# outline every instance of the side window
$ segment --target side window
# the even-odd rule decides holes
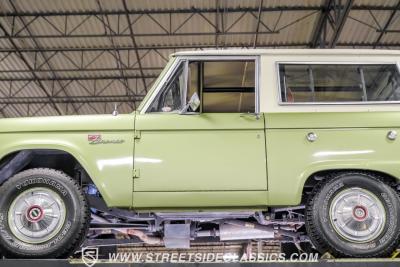
[[[183,61],[167,81],[149,107],[148,112],[176,113],[179,112],[226,113],[255,113],[255,60],[237,60],[207,61],[199,60],[197,61]]]
[[[184,104],[184,99],[186,92],[187,76],[185,72],[186,67],[186,62],[182,62],[178,68],[165,85],[154,100],[149,108],[149,112],[176,112],[182,109]]]
[[[205,61],[202,65],[203,70],[202,74],[202,112],[231,113],[240,113],[255,112],[255,61]]]
[[[292,102],[296,103],[315,102],[354,102],[377,101],[396,101],[400,100],[400,77],[397,65],[393,64],[291,64],[279,64],[279,71],[281,94],[281,98],[282,102]]]

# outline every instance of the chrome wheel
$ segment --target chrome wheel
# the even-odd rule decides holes
[[[10,207],[8,214],[8,222],[12,233],[20,240],[27,243],[36,244],[46,242],[55,236],[61,229],[65,221],[66,213],[65,203],[57,193],[47,188],[41,187],[39,188],[34,188],[23,192],[15,198]]]
[[[349,241],[359,243],[365,243],[375,239],[382,233],[386,220],[386,213],[382,203],[374,194],[367,190],[354,187],[340,192],[335,196],[331,203],[329,214],[330,220],[333,227],[340,236]]]

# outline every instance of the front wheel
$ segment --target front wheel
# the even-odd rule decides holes
[[[378,177],[372,174],[359,172],[344,172],[332,175],[327,181],[323,181],[315,187],[308,201],[306,209],[306,226],[309,237],[316,248],[322,253],[328,252],[337,257],[382,257],[389,256],[397,247],[400,241],[400,200],[396,191]]]
[[[0,187],[0,250],[7,258],[65,258],[78,247],[86,234],[90,217],[86,199],[80,187],[72,178],[57,170],[40,168],[41,169],[32,169],[19,173],[12,177]]]

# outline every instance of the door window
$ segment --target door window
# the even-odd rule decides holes
[[[246,112],[255,113],[255,61],[222,61],[216,62],[212,62],[205,62],[202,64],[203,68],[203,86],[202,94],[203,112],[234,113],[248,113]]]
[[[150,107],[148,112],[162,112],[166,113],[177,112],[227,113],[255,113],[255,93],[255,60],[230,60],[214,61],[200,60],[198,61],[183,61],[165,85],[160,91]],[[189,105],[192,99],[200,99],[200,105]]]

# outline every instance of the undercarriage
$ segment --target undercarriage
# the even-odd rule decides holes
[[[91,206],[91,223],[85,246],[104,246],[142,244],[159,245],[168,248],[190,248],[190,243],[207,242],[225,242],[251,240],[275,241],[285,243],[295,243],[298,247],[301,242],[310,242],[304,231],[304,206],[299,206],[287,208],[271,208],[267,211],[222,211],[200,212],[159,212],[143,213],[121,209],[110,209],[106,207],[101,198],[89,194],[88,198]]]

